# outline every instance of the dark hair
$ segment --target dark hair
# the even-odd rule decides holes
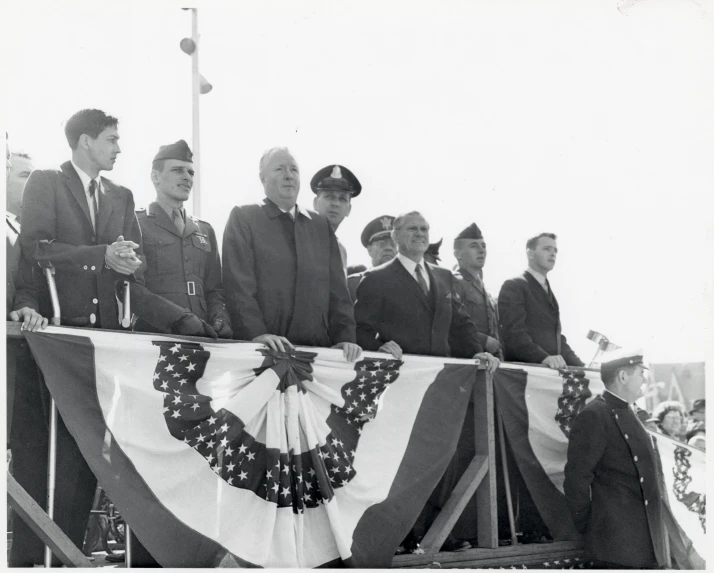
[[[112,116],[107,115],[103,111],[96,109],[83,109],[73,115],[67,122],[65,128],[65,134],[70,147],[73,151],[77,148],[79,139],[82,134],[88,134],[92,139],[96,139],[102,131],[109,127],[114,127],[118,125],[118,119]]]
[[[557,236],[552,233],[541,233],[536,236],[529,239],[526,243],[526,248],[532,250],[536,248],[540,239],[546,237],[544,238],[549,238],[553,240],[557,240]]]

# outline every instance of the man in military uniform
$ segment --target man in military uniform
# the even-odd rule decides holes
[[[395,218],[390,215],[383,215],[369,222],[365,227],[361,235],[361,243],[367,250],[372,262],[372,268],[391,261],[397,254],[397,247],[391,235],[393,224]],[[348,286],[352,301],[355,301],[357,287],[364,273],[362,272],[353,274],[348,277]]]
[[[475,324],[482,338],[481,343],[485,350],[498,357],[502,360],[503,356],[498,329],[498,315],[496,303],[486,289],[483,282],[483,269],[487,257],[486,243],[478,226],[473,222],[454,239],[454,255],[458,262],[458,270],[454,273],[457,278],[457,291],[469,315]]]
[[[335,233],[340,224],[351,213],[351,200],[359,195],[361,191],[361,184],[353,173],[347,168],[341,165],[330,165],[319,170],[313,177],[311,181],[311,189],[316,195],[313,204],[315,211],[327,218]],[[342,261],[343,267],[347,269],[347,255],[346,250],[338,238],[338,245]]]
[[[660,475],[659,457],[654,442],[632,409],[632,405],[641,394],[646,380],[642,352],[617,350],[601,365],[601,376],[606,388],[604,392],[590,401],[573,420],[565,469],[564,491],[576,527],[585,537],[586,550],[592,558],[600,561],[601,567],[626,568],[661,568],[669,566],[668,538],[663,519],[665,510]]]
[[[221,338],[232,338],[232,331],[223,293],[220,260],[215,234],[210,224],[195,218],[186,216],[183,205],[191,193],[194,175],[192,152],[184,140],[160,147],[152,163],[151,179],[156,191],[156,200],[145,209],[136,211],[141,230],[147,264],[144,276],[146,288],[177,306],[177,313],[187,309],[192,314],[184,320],[190,323],[208,322],[210,329],[204,328],[206,334],[211,334],[211,329]],[[135,329],[146,331],[156,331],[157,327],[146,322],[140,312]]]

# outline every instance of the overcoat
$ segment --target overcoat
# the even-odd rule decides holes
[[[355,325],[353,311],[337,240],[326,218],[312,211],[297,207],[295,220],[279,209],[275,203],[266,198],[259,204],[233,207],[223,235],[223,275],[224,289],[235,338],[249,340],[263,334],[283,335],[294,344],[328,347],[341,342],[355,342]]]
[[[564,491],[576,527],[580,533],[585,535],[586,549],[592,558],[628,567],[643,568],[661,567],[668,563],[667,536],[663,519],[664,503],[660,474],[659,456],[656,451],[654,441],[625,401],[607,391],[591,400],[575,418],[571,428],[565,472]]]

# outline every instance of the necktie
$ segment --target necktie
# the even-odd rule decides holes
[[[179,231],[182,236],[185,228],[185,223],[182,214],[181,209],[177,208],[173,210],[173,221],[175,225]]]
[[[89,184],[90,204],[90,208],[93,215],[92,220],[92,224],[96,232],[97,221],[98,217],[98,207],[96,193],[97,187],[97,183],[95,179],[92,179]]]
[[[428,296],[429,290],[425,278],[424,278],[422,269],[420,264],[417,264],[415,270],[417,281],[421,289],[426,296]]]

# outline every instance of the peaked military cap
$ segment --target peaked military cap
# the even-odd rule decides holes
[[[629,366],[640,365],[647,369],[643,361],[643,354],[641,349],[634,350],[619,349],[606,353],[601,365],[601,378],[605,381],[609,379],[618,369]]]
[[[388,215],[385,215],[378,217],[366,225],[361,235],[361,243],[366,248],[374,241],[391,234],[395,217]]]
[[[317,194],[320,191],[326,191],[330,190],[337,191],[345,191],[350,192],[352,198],[357,197],[361,191],[361,185],[356,177],[350,170],[343,166],[339,165],[330,165],[319,170],[313,177],[310,184],[313,192]]]
[[[431,255],[435,260],[440,261],[439,252],[441,246],[443,241],[443,238],[437,242],[429,245],[426,251],[425,250],[425,255]]]
[[[153,161],[172,159],[186,161],[192,161],[193,155],[187,143],[184,140],[180,140],[175,143],[161,146]]]
[[[483,239],[482,233],[478,226],[474,223],[473,223],[467,227],[463,230],[457,235],[456,239]]]

